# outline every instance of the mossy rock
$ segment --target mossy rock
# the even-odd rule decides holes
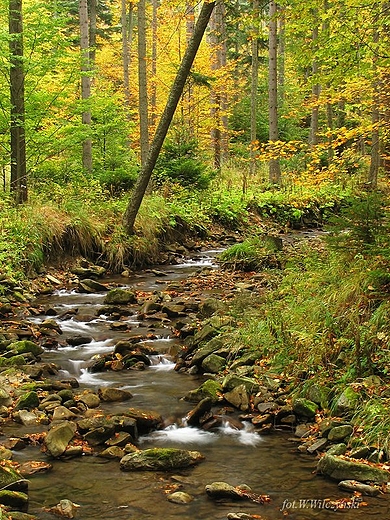
[[[104,299],[104,303],[108,305],[125,305],[134,303],[138,302],[135,295],[133,291],[117,288],[109,291]]]
[[[6,466],[0,465],[0,489],[8,488],[10,490],[25,491],[28,486],[28,481],[23,478],[17,471],[10,467]]]
[[[334,412],[338,415],[350,415],[355,409],[358,403],[359,399],[359,394],[351,387],[347,387],[336,400],[334,407]]]
[[[204,458],[198,451],[191,451],[173,448],[153,448],[125,455],[120,462],[120,469],[124,471],[167,471],[190,467],[200,462]]]
[[[293,410],[295,414],[302,417],[313,418],[316,414],[318,409],[318,405],[312,401],[304,398],[296,398],[293,403]]]
[[[20,410],[25,409],[29,410],[35,408],[39,406],[39,398],[37,392],[33,391],[30,391],[20,396],[16,404],[15,409],[16,410]]]
[[[24,511],[27,511],[28,505],[28,496],[26,493],[19,491],[4,490],[0,490],[0,503],[6,506]]]
[[[317,466],[317,471],[321,474],[340,481],[343,480],[356,480],[360,482],[369,482],[382,483],[390,481],[390,472],[376,467],[372,465],[367,464],[350,459],[343,458],[336,456],[325,454],[320,460]]]
[[[211,398],[214,404],[219,401],[219,397],[222,391],[222,387],[220,383],[212,379],[207,379],[201,386],[194,390],[188,392],[184,398],[186,401],[195,402],[199,402],[206,398]]]
[[[14,352],[17,354],[21,354],[32,353],[35,357],[39,357],[44,351],[42,347],[31,341],[27,340],[23,340],[14,342],[7,346],[7,350]]]
[[[254,379],[247,377],[243,376],[239,376],[235,374],[230,374],[226,376],[222,384],[224,391],[228,392],[232,390],[237,386],[244,385],[248,392],[257,392],[259,389],[259,383]]]

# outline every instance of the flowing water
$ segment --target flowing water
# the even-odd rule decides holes
[[[40,298],[38,303],[54,308],[60,313],[78,308],[77,315],[60,322],[64,338],[86,333],[94,338],[91,343],[75,347],[65,347],[44,353],[43,361],[56,363],[61,367],[60,378],[77,377],[81,387],[96,390],[106,384],[130,390],[134,397],[127,403],[103,404],[101,408],[108,413],[124,411],[128,406],[158,411],[170,426],[138,439],[141,448],[160,446],[177,447],[200,451],[206,459],[195,467],[171,473],[138,472],[130,473],[120,472],[119,462],[90,456],[66,460],[54,460],[52,472],[31,476],[29,488],[30,504],[29,511],[42,519],[54,518],[42,509],[52,507],[62,499],[68,499],[80,506],[77,517],[83,520],[101,519],[108,520],[144,520],[153,519],[176,520],[224,520],[229,512],[245,512],[268,520],[288,518],[299,520],[331,518],[335,512],[326,507],[323,499],[349,497],[347,493],[338,490],[336,483],[315,475],[316,460],[314,456],[297,453],[295,444],[289,440],[293,432],[275,433],[261,436],[248,427],[238,431],[227,425],[213,432],[178,425],[191,408],[191,404],[180,399],[190,390],[199,386],[203,379],[174,371],[173,356],[178,347],[178,340],[171,338],[169,327],[154,329],[138,320],[135,315],[127,318],[132,331],[124,333],[111,330],[109,320],[103,316],[96,318],[96,310],[103,305],[104,294],[81,294],[74,291],[60,291],[50,296]],[[151,358],[152,364],[144,371],[132,371],[89,373],[87,367],[93,355],[112,351],[116,342],[126,334],[145,335],[152,332],[155,338],[147,341],[159,351]],[[256,493],[270,495],[271,503],[260,505],[246,501],[217,503],[206,496],[205,486],[215,481],[223,481],[233,485],[247,484]],[[347,520],[373,517],[379,520],[389,520],[390,513],[387,495],[377,498],[367,498],[368,507],[337,512]],[[217,251],[212,251],[187,263],[167,268],[163,279],[171,281],[182,279],[199,267],[215,268],[211,260]],[[136,274],[130,279],[120,279],[123,285],[146,291],[162,290],[161,279],[150,272]],[[185,505],[173,504],[166,499],[167,492],[178,489],[193,495],[193,501]],[[47,460],[46,455],[33,446],[15,454],[15,460]]]

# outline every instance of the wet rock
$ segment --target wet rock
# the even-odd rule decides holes
[[[98,395],[90,391],[87,391],[77,397],[78,401],[82,402],[83,403],[89,408],[94,409],[92,408],[97,408],[100,404],[101,401]]]
[[[202,417],[206,413],[210,411],[212,407],[213,401],[209,396],[199,402],[197,406],[186,415],[185,421],[188,425],[193,426],[198,426]]]
[[[28,486],[28,481],[22,478],[21,474],[17,471],[10,467],[4,465],[0,465],[0,489],[4,489],[6,488],[10,490],[17,490],[26,491]]]
[[[83,437],[91,446],[98,446],[105,443],[115,432],[115,425],[107,423],[102,426],[91,430],[86,433]]]
[[[327,443],[327,439],[325,438],[319,438],[307,448],[307,452],[313,454],[313,453],[323,451]]]
[[[14,508],[23,511],[27,511],[28,507],[28,495],[21,491],[16,491],[6,490],[2,489],[4,490],[0,490],[0,503],[10,508]]]
[[[19,471],[22,476],[26,478],[37,473],[45,473],[51,470],[53,467],[52,465],[46,462],[38,461],[29,461],[24,463],[19,467]]]
[[[30,410],[39,406],[39,398],[37,392],[33,391],[30,391],[20,396],[16,403],[15,408],[16,411],[25,409]]]
[[[326,408],[328,403],[328,397],[330,392],[329,388],[320,385],[313,382],[309,387],[306,392],[305,397],[309,400],[317,404],[322,408]]]
[[[185,305],[173,304],[166,304],[162,306],[161,311],[166,314],[169,318],[175,318],[179,316],[183,316],[184,314],[185,309]]]
[[[1,387],[0,388],[0,406],[9,406],[11,403],[12,405],[13,400],[9,392],[5,388]]]
[[[198,331],[196,333],[193,338],[193,345],[199,346],[202,343],[209,341],[213,338],[219,334],[218,330],[208,324],[206,324]]]
[[[273,421],[273,415],[269,414],[263,414],[265,415],[260,415],[256,416],[251,419],[251,423],[255,426],[261,426],[272,423]]]
[[[118,446],[110,446],[98,454],[99,457],[109,459],[122,459],[125,455],[126,453],[124,449]]]
[[[381,492],[380,488],[375,486],[369,485],[359,482],[355,480],[345,480],[338,483],[339,488],[349,491],[357,492],[367,496],[378,496]]]
[[[108,387],[101,387],[98,391],[99,398],[103,401],[108,402],[121,402],[126,401],[132,399],[133,395],[129,391],[116,388]]]
[[[79,292],[88,293],[104,292],[108,291],[108,287],[100,283],[95,280],[86,278],[79,282],[79,284],[78,288]]]
[[[18,451],[19,451],[25,448],[26,448],[26,442],[22,439],[18,437],[11,437],[4,441],[3,442],[3,446],[11,450]]]
[[[202,367],[203,371],[209,373],[216,374],[222,371],[224,368],[226,364],[226,360],[222,357],[215,354],[211,354],[205,358],[202,363]]]
[[[38,357],[44,352],[43,348],[35,343],[31,341],[27,340],[23,340],[11,343],[7,348],[7,352],[22,355],[20,354],[25,354],[30,353],[34,355],[32,356]]]
[[[367,464],[350,459],[346,459],[336,456],[325,454],[320,460],[317,466],[317,471],[321,474],[337,480],[357,480],[361,482],[376,482],[381,483],[390,481],[390,472]]]
[[[12,417],[13,417],[14,421],[22,424],[26,426],[36,425],[38,421],[38,417],[36,413],[27,411],[28,410],[21,410],[15,413],[14,413]]]
[[[336,442],[341,441],[348,437],[352,434],[354,428],[350,425],[340,425],[342,426],[337,426],[332,428],[329,433],[328,436],[328,440],[331,442]]]
[[[137,300],[134,292],[124,289],[117,288],[109,291],[104,299],[104,303],[108,305],[125,305],[135,303],[137,302]]]
[[[223,346],[223,342],[221,337],[216,337],[207,342],[207,344],[197,350],[192,358],[190,362],[190,366],[197,365],[201,365],[204,359],[210,355],[217,351]]]
[[[91,336],[87,335],[78,335],[70,337],[67,339],[67,343],[72,346],[78,346],[91,343],[93,339]]]
[[[367,458],[370,454],[371,451],[369,447],[367,446],[361,446],[351,451],[350,456],[350,458],[358,459],[362,459]]]
[[[237,499],[241,500],[243,498],[239,491],[240,487],[235,487],[225,482],[213,482],[213,483],[205,486],[205,490],[208,496],[213,499],[217,500],[226,499]]]
[[[307,399],[303,398],[296,398],[293,403],[293,410],[295,414],[301,417],[312,418],[316,415],[318,408],[317,404]]]
[[[200,462],[204,458],[198,451],[191,451],[172,448],[153,448],[125,455],[120,462],[120,469],[123,471],[168,471],[192,466]]]
[[[77,512],[80,507],[80,505],[74,503],[67,499],[63,499],[55,506],[49,509],[48,510],[49,513],[52,513],[58,516],[61,516],[65,518],[73,518],[76,516]]]
[[[178,491],[167,495],[167,500],[173,503],[178,504],[187,504],[194,500],[193,496],[192,496],[187,493]]]
[[[223,394],[225,400],[232,404],[236,408],[242,411],[247,411],[249,408],[249,399],[247,391],[245,385],[239,385],[229,392]]]
[[[133,435],[134,440],[136,438],[129,429],[125,427],[126,421],[134,426],[135,423],[136,428],[140,434],[148,433],[153,430],[157,429],[159,427],[163,425],[163,419],[161,415],[157,412],[147,410],[131,408],[126,411],[126,415],[122,419],[118,416],[120,420],[122,425],[120,430],[126,431]]]
[[[65,452],[66,448],[76,433],[77,427],[75,423],[68,421],[62,421],[62,422],[55,424],[49,431],[45,439],[45,445],[48,453],[54,457],[59,457]]]
[[[123,447],[127,444],[133,441],[133,436],[128,433],[124,431],[119,431],[121,432],[117,433],[112,437],[106,441],[106,445],[110,446],[114,446]]]
[[[18,511],[9,511],[9,515],[12,520],[39,520],[38,517],[30,514]]]
[[[222,388],[221,384],[214,380],[210,379],[204,382],[201,386],[194,390],[188,392],[184,398],[184,400],[194,402],[199,402],[206,398],[212,398],[213,403],[217,403],[219,400],[222,392]]]
[[[259,518],[258,515],[251,515],[243,512],[239,513],[228,513],[227,518],[227,520],[254,520]]]
[[[248,366],[246,365],[252,366],[257,360],[261,358],[261,353],[258,351],[251,351],[242,355],[231,364],[229,368],[233,371],[242,366]]]
[[[254,379],[247,377],[241,377],[234,374],[230,374],[225,377],[222,384],[224,391],[228,392],[232,390],[238,386],[244,385],[248,393],[252,393],[257,392],[259,388],[258,382]]]
[[[67,408],[63,406],[57,406],[54,410],[52,419],[53,421],[70,420],[74,419],[76,416],[76,414],[72,412]]]

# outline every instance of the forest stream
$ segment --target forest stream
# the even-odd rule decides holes
[[[54,310],[60,314],[78,308],[77,316],[72,315],[60,322],[62,331],[61,342],[71,336],[86,334],[94,338],[90,343],[47,350],[42,357],[43,361],[61,366],[57,379],[77,378],[81,390],[110,386],[128,390],[134,395],[130,402],[118,403],[102,403],[100,408],[107,413],[125,411],[129,406],[159,412],[166,422],[166,428],[140,437],[138,444],[141,449],[152,447],[175,447],[200,451],[205,458],[201,463],[191,468],[172,472],[122,472],[117,460],[109,460],[94,456],[49,460],[53,467],[49,473],[35,473],[29,480],[29,512],[42,519],[54,518],[52,514],[44,511],[66,498],[79,506],[76,517],[82,520],[104,519],[121,520],[213,520],[224,520],[232,513],[246,513],[265,520],[288,518],[300,520],[311,519],[327,519],[337,513],[323,500],[349,497],[350,493],[339,490],[336,482],[316,475],[317,456],[297,452],[296,445],[291,440],[294,431],[274,432],[262,435],[247,426],[242,429],[236,429],[228,424],[211,431],[183,425],[182,420],[193,406],[182,398],[187,392],[199,386],[205,377],[174,371],[174,358],[180,347],[180,340],[172,335],[171,325],[145,323],[135,315],[128,317],[128,327],[126,332],[110,329],[110,319],[95,312],[103,305],[104,293],[85,294],[70,290],[59,290],[50,295],[40,296],[35,305]],[[144,370],[127,370],[92,373],[87,370],[93,356],[111,351],[116,342],[125,336],[141,334],[150,337],[146,342],[159,352],[150,357],[151,365]],[[132,274],[127,278],[103,280],[146,292],[161,291],[165,284],[180,281],[199,269],[218,270],[214,260],[217,250],[197,254],[185,263]],[[255,493],[270,496],[270,503],[260,504],[249,501],[214,501],[205,494],[205,485],[222,480],[234,486],[245,484]],[[376,497],[364,497],[365,507],[346,509],[338,512],[344,519],[369,518],[388,520],[390,513],[387,495]],[[48,461],[48,457],[38,446],[30,446],[14,453],[14,460],[22,463],[28,460]],[[194,498],[189,504],[177,504],[169,502],[166,495],[176,489],[184,491]],[[17,436],[34,429],[13,423],[11,433]],[[41,315],[32,319],[36,322],[45,320],[48,316]]]

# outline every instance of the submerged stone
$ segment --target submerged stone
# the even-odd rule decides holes
[[[125,455],[120,462],[120,469],[124,471],[167,471],[192,466],[200,462],[204,458],[199,451],[191,451],[174,448],[153,448]]]

